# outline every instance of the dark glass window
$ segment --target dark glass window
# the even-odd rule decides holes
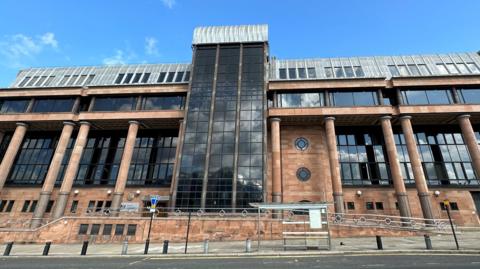
[[[132,83],[137,83],[139,82],[142,75],[142,73],[135,73],[134,77],[132,81]]]
[[[478,186],[479,182],[473,168],[470,156],[458,126],[447,126],[434,128],[430,127],[418,126],[415,131],[419,152],[428,185],[446,185],[469,186]],[[400,139],[396,138],[398,144],[397,148],[402,148],[405,157],[400,156],[401,163],[405,162],[410,165],[409,161],[406,157],[406,146],[403,137],[399,134]]]
[[[279,78],[282,79],[286,79],[287,77],[286,69],[284,68],[280,68],[279,71]]]
[[[106,236],[110,236],[112,231],[112,224],[104,224],[103,227],[102,235]]]
[[[136,103],[136,97],[96,97],[94,102],[93,111],[130,111],[134,110]]]
[[[301,78],[307,78],[306,69],[304,68],[298,68],[298,77]]]
[[[173,168],[175,161],[176,146],[177,142],[177,137],[172,134],[177,132],[176,131],[166,132],[164,131],[142,132],[136,139],[134,151],[129,171],[127,185],[147,185],[170,186],[171,181],[173,174]]]
[[[23,206],[21,210],[21,212],[27,212],[31,202],[30,200],[25,200]]]
[[[387,185],[392,184],[389,174],[389,168],[383,138],[383,133],[379,128],[367,127],[338,127],[337,136],[337,141],[342,182],[345,185]]]
[[[314,67],[310,67],[306,70],[308,70],[308,77],[311,78],[316,78],[316,71]]]
[[[449,104],[454,103],[449,89],[442,89],[440,90],[430,89],[428,90],[402,90],[402,96],[405,104],[409,104],[413,105],[420,104]]]
[[[309,180],[311,176],[311,174],[310,170],[304,167],[302,167],[298,169],[296,173],[297,179],[304,182]]]
[[[354,73],[353,68],[350,66],[345,66],[344,68],[346,76],[346,77],[351,78],[355,76]]]
[[[365,74],[362,67],[360,66],[354,66],[354,70],[356,78],[357,77],[364,77],[365,75]]]
[[[60,99],[39,99],[35,100],[32,112],[71,112],[74,104],[75,100],[74,98],[64,98]]]
[[[126,134],[121,132],[99,132],[90,134],[84,150],[75,182],[75,184],[82,185],[114,185],[116,180],[125,142],[125,138]]]
[[[120,84],[122,81],[125,75],[126,74],[119,74],[116,79],[115,82],[115,84]]]
[[[33,213],[35,210],[38,202],[37,200],[33,200],[29,210],[30,213]]]
[[[375,209],[374,204],[373,202],[366,202],[365,205],[367,210],[373,210]]]
[[[480,89],[461,89],[459,90],[458,90],[461,100],[462,103],[473,104],[480,104]]]
[[[334,77],[332,68],[330,67],[325,67],[324,69],[326,77],[329,78],[330,78]]]
[[[189,81],[190,79],[190,71],[187,71],[184,78],[184,81]]]
[[[288,72],[290,80],[291,79],[295,79],[297,78],[296,69],[297,68],[288,68]]]
[[[24,87],[27,82],[32,78],[28,76],[24,78],[18,86],[19,87]]]
[[[175,76],[175,72],[168,72],[168,76],[167,77],[166,82],[173,82],[174,76]]]
[[[157,81],[157,83],[163,83],[165,79],[166,75],[166,72],[161,72]]]
[[[324,98],[323,91],[319,93],[282,93],[277,95],[278,100],[277,101],[278,107],[320,107],[324,105]]]
[[[11,212],[13,208],[13,206],[15,202],[14,200],[9,200],[6,206],[5,211],[6,212]]]
[[[90,235],[98,235],[99,233],[100,228],[100,224],[93,224],[90,232]]]
[[[400,74],[396,66],[394,65],[389,65],[388,67],[390,72],[393,77],[401,76],[400,75]]]
[[[23,113],[25,112],[30,101],[31,100],[25,99],[20,99],[16,100],[0,100],[0,113],[4,114],[15,113]]]
[[[183,109],[184,103],[184,97],[182,96],[148,96],[143,98],[143,104],[142,106],[143,110],[176,110]]]
[[[47,204],[46,210],[45,211],[46,213],[50,213],[53,207],[54,203],[53,199],[52,201],[51,199]]]
[[[123,82],[123,84],[129,84],[134,74],[132,73],[128,73],[128,75],[127,73]]]
[[[81,235],[86,235],[88,231],[89,225],[90,224],[80,224],[78,234]]]
[[[73,200],[72,203],[70,210],[71,213],[76,213],[78,206],[78,200]]]
[[[378,105],[377,91],[354,91],[356,92],[348,91],[331,91],[332,102],[331,103],[335,106],[371,106]]]
[[[175,77],[175,82],[181,82],[183,78],[184,72],[178,72],[176,78]]]
[[[347,209],[350,210],[355,210],[355,203],[353,202],[347,202]]]
[[[147,83],[150,77],[151,73],[144,73],[143,77],[142,78],[141,83]]]
[[[127,227],[127,236],[135,236],[136,232],[137,225],[135,224],[129,224]]]
[[[7,184],[26,184],[33,185],[42,184],[47,172],[58,138],[56,133],[37,133],[33,132],[27,134],[18,153],[7,180]]]
[[[383,202],[375,202],[375,208],[378,210],[384,210]]]
[[[341,78],[345,77],[345,75],[342,67],[335,67],[334,69],[335,73],[335,77],[337,78]]]
[[[114,235],[118,236],[122,236],[124,232],[125,225],[123,224],[116,224],[115,229],[115,233]]]

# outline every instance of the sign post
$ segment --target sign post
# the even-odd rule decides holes
[[[151,217],[150,219],[148,233],[145,245],[144,254],[148,254],[150,240],[151,228],[153,220],[154,215],[156,211],[156,205],[158,201],[158,196],[151,196],[150,198],[151,204],[149,212],[151,213]]]
[[[445,200],[443,201],[444,205],[445,209],[446,209],[449,220],[451,227],[454,238],[456,245],[457,250],[459,250],[459,246],[455,231],[452,220],[450,215],[450,211],[449,209],[450,205],[449,200]]]

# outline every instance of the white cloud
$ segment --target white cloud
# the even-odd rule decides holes
[[[108,57],[103,59],[103,64],[108,65],[125,65],[127,62],[127,58],[126,60],[125,54],[123,50],[117,49],[114,56]]]
[[[175,4],[176,4],[176,0],[162,0],[162,2],[164,5],[165,6],[169,8],[170,9],[172,9]]]
[[[147,55],[158,56],[159,54],[159,52],[157,46],[158,40],[152,37],[146,37],[145,40],[145,52]]]
[[[41,40],[43,44],[48,45],[49,45],[54,48],[57,48],[58,46],[58,42],[55,38],[55,37],[54,33],[48,32],[41,36]]]
[[[51,48],[58,49],[58,42],[55,38],[54,33],[48,32],[42,35],[33,37],[24,34],[6,35],[0,41],[0,62],[11,68],[20,68],[24,66],[26,62],[34,60],[36,56],[46,49]]]

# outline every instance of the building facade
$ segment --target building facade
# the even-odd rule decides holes
[[[151,195],[160,196],[159,208],[165,208],[165,217],[176,210],[242,211],[255,202],[326,202],[332,204],[331,212],[346,214],[373,214],[438,219],[447,216],[441,201],[448,199],[457,225],[479,226],[480,198],[480,56],[476,53],[456,53],[452,54],[281,60],[269,55],[268,30],[266,25],[244,26],[199,27],[194,30],[192,62],[183,64],[148,64],[92,67],[36,68],[21,70],[11,87],[0,90],[0,223],[6,230],[14,219],[22,219],[23,226],[34,229],[52,221],[66,217],[74,218],[99,213],[122,220],[123,212],[147,212]]]

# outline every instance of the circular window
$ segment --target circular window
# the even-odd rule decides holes
[[[309,180],[311,176],[311,172],[306,168],[304,167],[302,167],[298,169],[296,174],[297,178],[301,181],[307,181]]]
[[[307,149],[309,145],[309,143],[307,139],[302,137],[300,137],[295,140],[295,145],[297,149],[303,151]]]

